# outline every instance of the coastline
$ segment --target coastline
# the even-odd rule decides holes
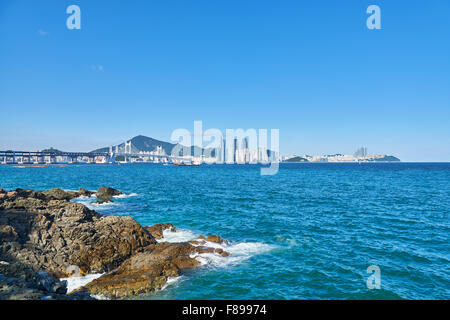
[[[111,201],[124,196],[120,191],[110,188],[102,187],[96,193],[81,188],[77,191],[64,191],[60,189],[41,191],[18,189],[11,191],[0,190],[0,283],[3,287],[0,291],[0,299],[69,299],[82,300],[95,298],[118,299],[137,297],[164,289],[171,282],[183,274],[185,270],[194,269],[206,263],[201,255],[227,259],[230,254],[224,250],[228,242],[219,236],[211,235],[207,237],[199,236],[195,239],[183,241],[169,241],[164,238],[179,231],[171,224],[159,224],[151,226],[142,226],[130,217],[104,216],[73,200],[81,197],[88,198],[95,196],[99,199]],[[89,279],[68,292],[67,279],[74,275],[74,280]]]

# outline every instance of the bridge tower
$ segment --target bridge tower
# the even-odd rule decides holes
[[[114,154],[113,150],[113,146],[110,146],[109,149],[109,155],[107,161],[107,162],[111,163],[115,162],[115,156],[118,152],[118,146],[115,147],[116,151]]]
[[[123,153],[130,154],[131,154],[131,151],[132,147],[131,149],[132,142],[130,141],[126,142],[124,144],[125,152]]]

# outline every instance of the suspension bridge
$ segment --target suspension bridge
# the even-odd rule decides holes
[[[188,161],[186,157],[176,157],[165,154],[164,150],[160,146],[156,147],[154,151],[145,152],[141,151],[136,152],[132,145],[131,141],[126,141],[123,148],[110,146],[109,152],[63,152],[55,150],[37,151],[16,151],[10,150],[4,151],[0,151],[0,164],[51,164],[66,163],[70,164],[83,163],[108,163],[123,162],[127,163],[134,162],[150,162],[175,163]]]

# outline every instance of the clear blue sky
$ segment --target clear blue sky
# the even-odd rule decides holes
[[[193,129],[193,120],[203,120],[204,128],[279,128],[282,154],[308,154],[353,153],[359,146],[367,146],[369,153],[391,153],[406,161],[450,161],[450,0],[420,1],[286,1],[236,0],[82,1],[70,0],[38,1],[0,0],[0,149],[18,149],[35,150],[52,146],[67,151],[85,151],[120,142],[139,134],[169,141],[172,130],[179,128]],[[82,30],[66,29],[66,7],[72,4],[80,5],[82,14]],[[368,30],[366,9],[371,3],[381,6],[382,30]]]

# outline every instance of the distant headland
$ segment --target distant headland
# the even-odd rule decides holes
[[[395,156],[383,154],[368,154],[366,147],[361,147],[352,155],[335,154],[327,155],[316,156],[306,155],[299,156],[295,155],[292,156],[282,157],[281,162],[295,163],[302,162],[400,162],[401,160]]]

